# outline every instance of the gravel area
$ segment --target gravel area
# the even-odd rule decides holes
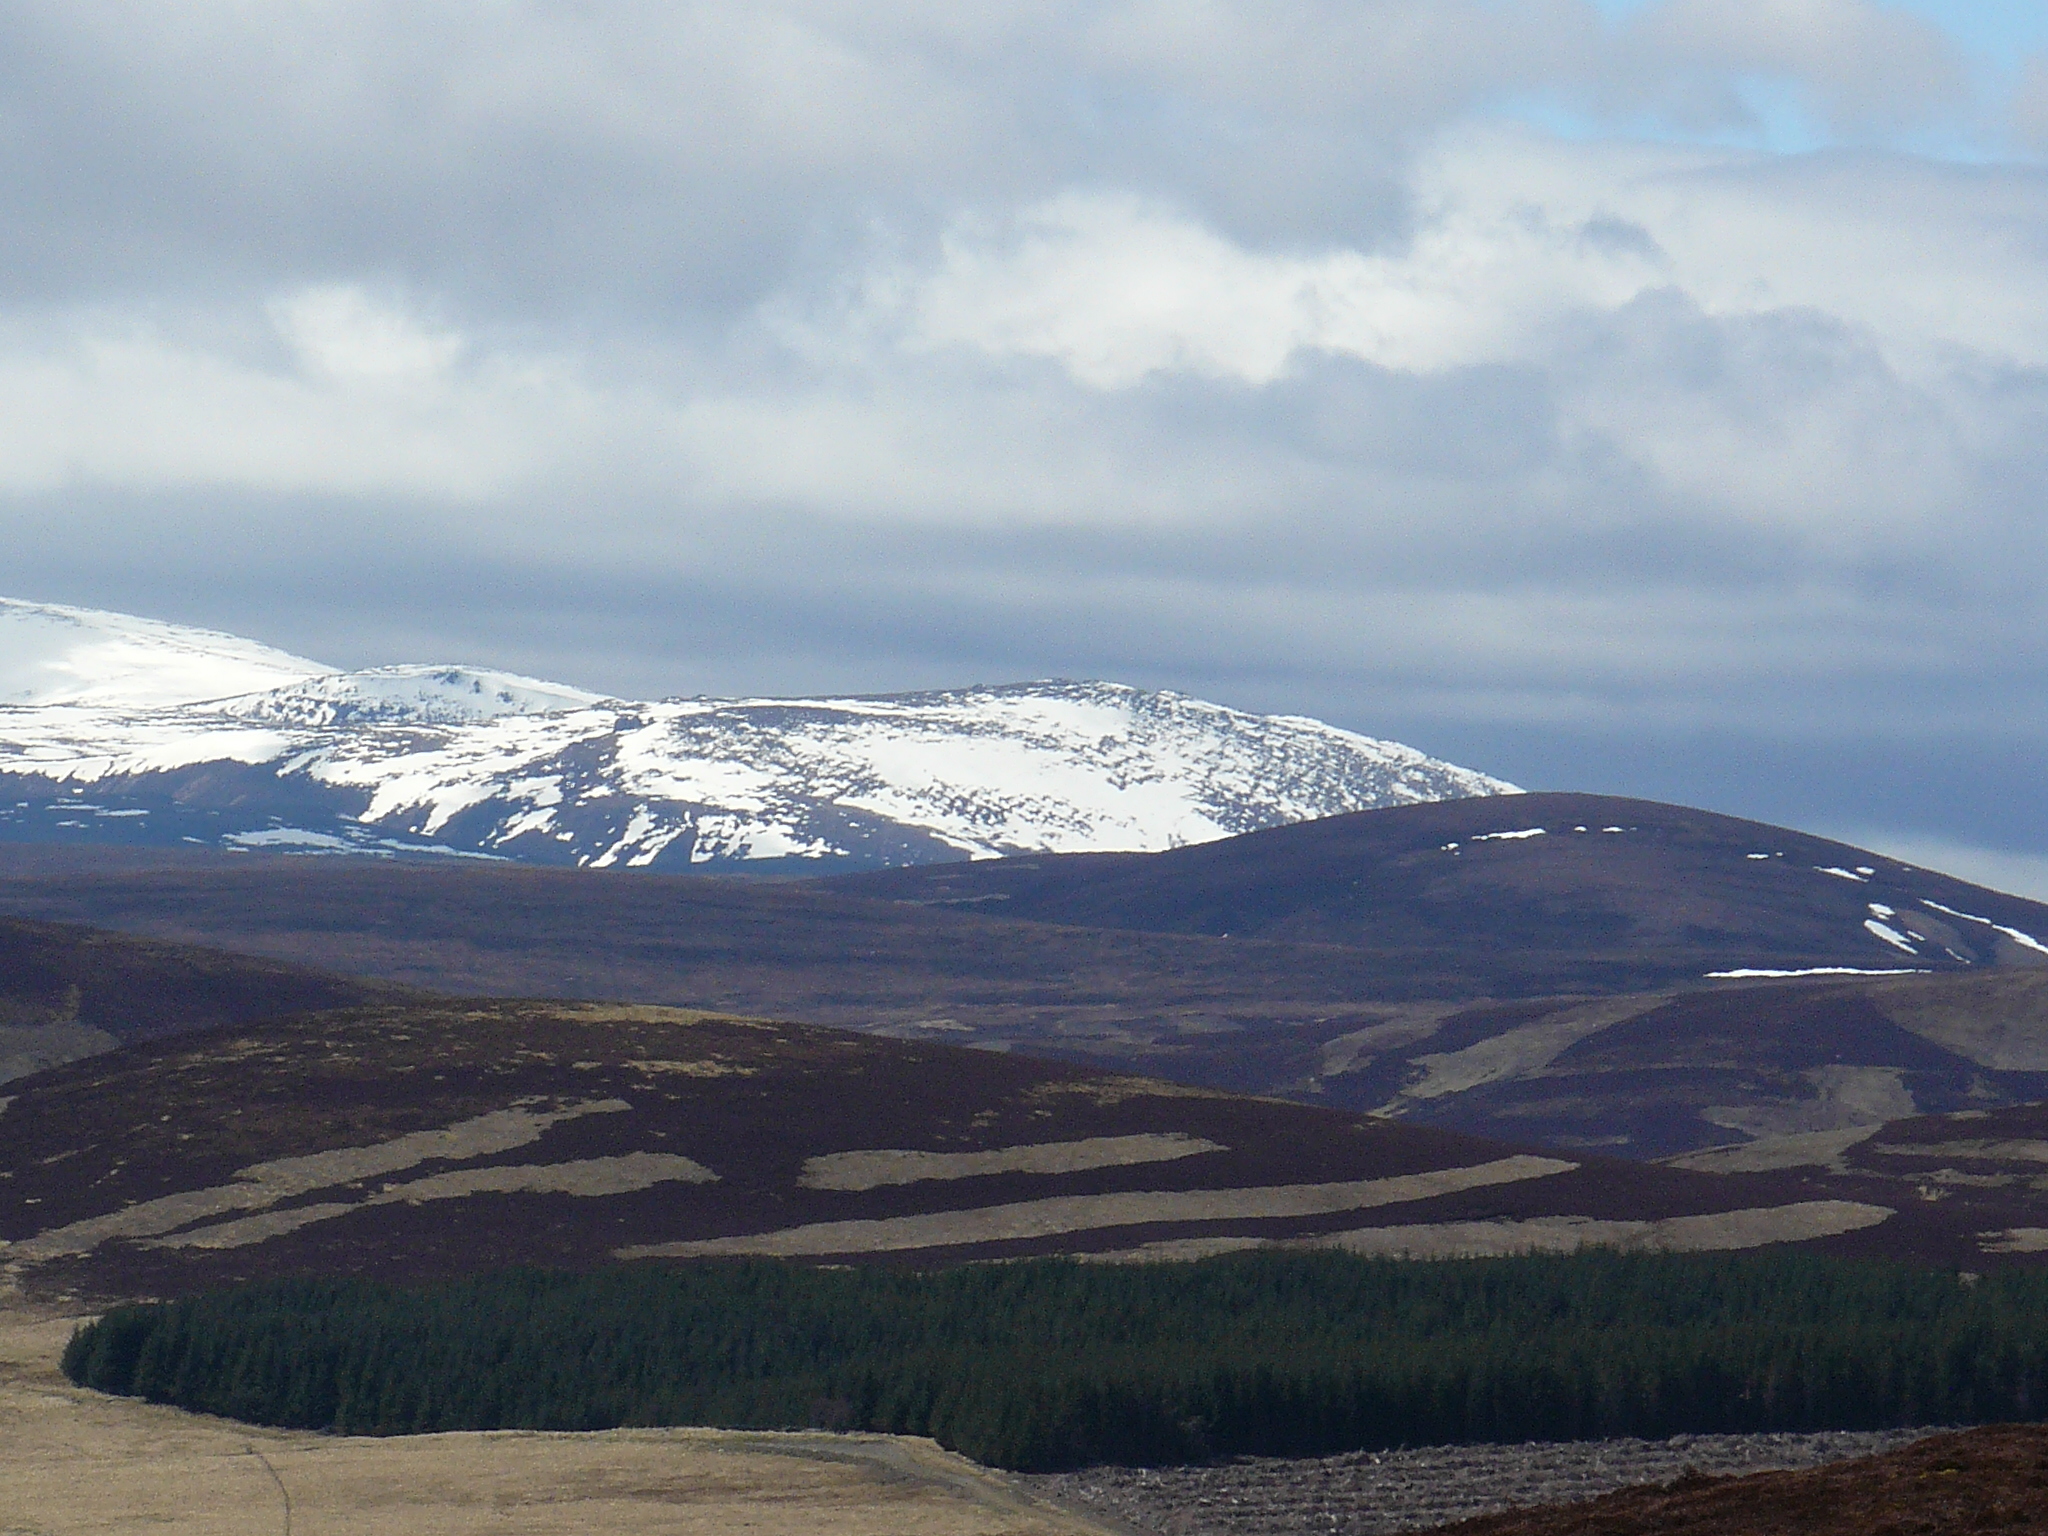
[[[1622,1439],[1592,1442],[1439,1447],[1305,1459],[1248,1458],[1206,1466],[1146,1469],[1109,1467],[1017,1479],[1032,1493],[1147,1536],[1292,1536],[1310,1532],[1346,1536],[1420,1530],[1487,1513],[1588,1499],[1627,1486],[1670,1482],[1689,1468],[1710,1476],[1799,1468],[1886,1451],[1939,1430],[1681,1436],[1661,1441]]]

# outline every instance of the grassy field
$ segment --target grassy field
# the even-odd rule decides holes
[[[352,1438],[258,1428],[70,1387],[56,1365],[78,1320],[46,1311],[0,1310],[0,1529],[54,1536],[136,1536],[170,1530],[245,1536],[580,1536],[596,1530],[611,1536],[727,1536],[1105,1536],[1100,1526],[1024,1498],[1002,1480],[926,1442],[877,1436],[736,1434],[707,1430],[634,1430],[594,1434],[458,1433],[399,1439]]]

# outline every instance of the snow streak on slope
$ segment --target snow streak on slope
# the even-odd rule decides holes
[[[311,675],[236,697],[138,707],[85,692],[75,703],[0,709],[0,767],[17,805],[0,813],[0,836],[69,826],[82,834],[124,817],[123,839],[387,851],[396,844],[590,866],[721,866],[798,858],[848,869],[1025,852],[1159,849],[1357,809],[1513,791],[1513,785],[1305,718],[1252,716],[1182,696],[1096,682],[1049,682],[870,698],[623,702],[529,678],[471,668],[409,666]],[[260,773],[261,785],[236,778],[234,807],[263,803],[258,820],[209,801],[225,763]],[[22,802],[21,788],[40,779],[69,799]],[[295,659],[229,639],[223,654]]]

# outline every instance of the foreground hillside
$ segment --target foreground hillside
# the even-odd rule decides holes
[[[1588,1503],[1486,1516],[1443,1529],[1461,1536],[1743,1536],[1863,1536],[1883,1532],[1924,1532],[1936,1535],[2048,1529],[2048,1429],[2034,1425],[2000,1425],[1929,1438],[1877,1457],[1801,1471],[1770,1472],[1737,1479],[1685,1477],[1666,1487],[1627,1490]]]
[[[6,1110],[0,1263],[31,1294],[174,1294],[228,1281],[295,1274],[437,1277],[523,1262],[574,1268],[717,1255],[929,1262],[1056,1253],[1182,1255],[1293,1241],[1371,1253],[1479,1253],[1570,1249],[1589,1242],[1711,1250],[1787,1243],[1968,1265],[2034,1262],[2030,1243],[1977,1235],[2048,1224],[2031,1185],[1958,1186],[1952,1199],[1929,1202],[1891,1176],[1814,1167],[1731,1174],[1562,1156],[1391,1122],[984,1052],[660,1009],[539,1003],[446,1004],[342,1010],[133,1046],[24,1079]]]
[[[1110,1469],[1024,1480],[989,1473],[922,1440],[822,1431],[762,1434],[693,1429],[464,1433],[410,1437],[350,1437],[252,1426],[72,1387],[57,1370],[73,1318],[0,1310],[0,1478],[13,1522],[55,1536],[134,1536],[169,1529],[269,1536],[280,1529],[288,1502],[295,1531],[397,1536],[487,1527],[528,1536],[750,1533],[760,1536],[1128,1536],[1133,1528],[1182,1536],[1267,1536],[1305,1529],[1416,1530],[1478,1511],[1539,1506],[1635,1483],[1666,1484],[1688,1465],[1714,1472],[1797,1465],[1868,1452],[1896,1436],[1798,1435],[1544,1446],[1458,1447],[1299,1461],[1254,1460],[1185,1469]],[[1974,1487],[1996,1486],[1978,1462]],[[2029,1468],[2012,1468],[2012,1486],[2024,1487]]]
[[[432,1536],[485,1530],[501,1536],[884,1536],[1113,1536],[1114,1528],[1021,1495],[1007,1480],[921,1440],[825,1433],[739,1434],[690,1429],[474,1434],[372,1439],[266,1429],[72,1387],[56,1366],[78,1318],[0,1310],[0,1479],[10,1528],[46,1536],[157,1536],[172,1531],[227,1536],[340,1536]]]

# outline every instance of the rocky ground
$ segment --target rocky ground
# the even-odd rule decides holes
[[[1442,1447],[1304,1459],[1247,1458],[1212,1466],[1150,1469],[1101,1467],[1075,1473],[1019,1478],[1032,1493],[1147,1536],[1363,1536],[1428,1529],[1480,1515],[1588,1500],[1622,1489],[1671,1483],[1689,1471],[1708,1477],[1802,1468],[1891,1450],[1937,1431],[1907,1430],[1891,1432],[1686,1436],[1660,1441],[1624,1439],[1580,1443]]]

